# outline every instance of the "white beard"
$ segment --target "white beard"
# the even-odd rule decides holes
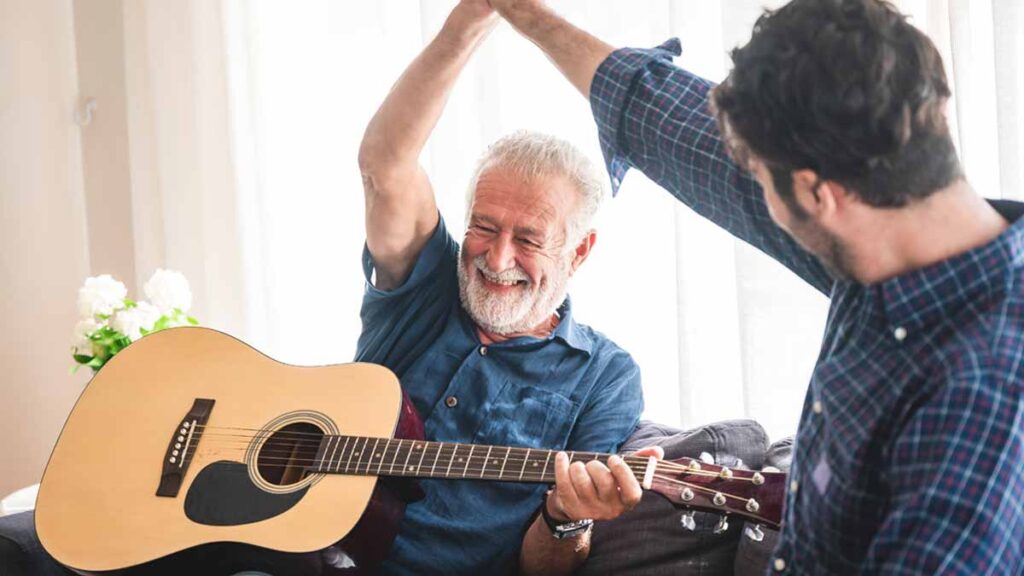
[[[464,264],[460,253],[459,257],[458,274],[460,297],[463,307],[474,321],[486,331],[500,335],[528,332],[548,319],[565,299],[572,255],[571,251],[555,274],[543,282],[534,295],[533,285],[525,271],[518,267],[497,273],[488,269],[483,256],[478,256],[468,265]],[[504,282],[523,281],[516,285],[513,292],[506,294],[498,294],[487,289],[478,271],[492,281]]]

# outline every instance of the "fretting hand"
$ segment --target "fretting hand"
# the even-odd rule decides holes
[[[568,455],[562,451],[556,456],[555,467],[556,485],[547,500],[548,512],[554,519],[565,522],[583,519],[610,520],[635,507],[642,497],[642,489],[632,469],[620,456],[610,456],[608,465],[596,460],[585,463],[575,462],[570,465]],[[661,447],[649,447],[631,454],[630,456],[654,456],[660,461],[665,454]]]

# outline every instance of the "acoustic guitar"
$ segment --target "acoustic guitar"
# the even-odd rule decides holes
[[[226,558],[245,558],[249,565],[294,560],[300,574],[303,562],[319,562],[319,551],[333,546],[366,572],[385,558],[407,503],[419,493],[413,479],[554,483],[554,451],[540,447],[488,446],[423,440],[423,425],[392,372],[380,366],[360,363],[301,368],[277,362],[236,339],[211,329],[189,327],[159,331],[138,340],[109,361],[86,387],[65,424],[42,478],[35,517],[38,536],[47,551],[59,562],[80,573],[115,572],[140,567],[146,573],[188,574],[190,563],[209,566]],[[627,455],[626,460],[643,486],[682,506],[739,516],[775,529],[780,524],[785,474],[731,469],[686,458],[669,462]],[[572,461],[607,460],[608,454],[569,452]]]

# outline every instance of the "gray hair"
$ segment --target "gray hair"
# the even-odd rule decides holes
[[[528,182],[539,176],[566,176],[580,194],[579,203],[575,213],[568,218],[566,226],[566,247],[575,247],[589,231],[591,223],[605,195],[605,178],[590,159],[570,142],[543,133],[521,130],[505,136],[493,143],[478,162],[470,182],[467,197],[466,217],[468,222],[471,213],[479,178],[485,172],[493,168],[502,168]]]

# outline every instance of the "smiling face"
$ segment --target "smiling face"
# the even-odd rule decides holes
[[[576,212],[579,196],[568,178],[557,176],[539,176],[526,181],[501,168],[492,168],[481,174],[478,180],[460,256],[459,273],[460,296],[464,307],[475,322],[486,331],[501,335],[525,333],[549,322],[553,313],[565,298],[568,280],[585,257],[577,254],[576,243],[567,244],[567,224]]]

